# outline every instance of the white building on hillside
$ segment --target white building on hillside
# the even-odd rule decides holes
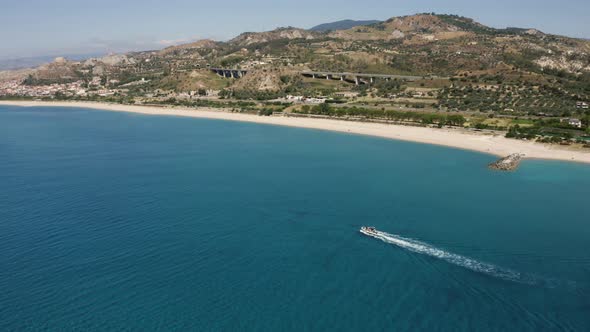
[[[578,119],[572,118],[568,120],[568,124],[573,127],[580,128],[582,128],[582,123],[580,119]]]

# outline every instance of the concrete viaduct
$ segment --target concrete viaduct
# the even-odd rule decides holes
[[[240,78],[247,74],[247,70],[234,69],[216,68],[210,68],[210,70],[222,77],[227,78]]]
[[[414,81],[424,78],[421,76],[395,75],[361,73],[341,72],[326,72],[304,71],[299,73],[306,77],[310,77],[315,79],[338,80],[351,83],[358,85],[365,84],[372,84],[378,79],[390,81],[395,79],[407,81]],[[220,68],[210,68],[210,70],[222,77],[227,78],[240,78],[247,74],[249,70]]]
[[[340,72],[325,72],[305,71],[300,73],[307,77],[311,77],[315,79],[338,80],[353,83],[357,85],[364,84],[370,84],[374,83],[378,79],[387,80],[387,81],[396,79],[400,80],[409,81],[414,81],[424,78],[420,76],[394,75],[376,74],[362,73]]]

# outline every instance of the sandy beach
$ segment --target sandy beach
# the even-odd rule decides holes
[[[526,158],[558,160],[590,163],[590,151],[583,151],[556,145],[549,145],[510,139],[500,136],[468,132],[458,129],[442,129],[406,126],[375,123],[354,122],[338,120],[273,116],[269,117],[227,112],[222,110],[209,108],[189,109],[166,107],[139,106],[86,102],[51,102],[29,101],[0,101],[0,105],[9,105],[27,107],[52,106],[57,107],[77,107],[122,112],[128,112],[152,115],[166,115],[236,121],[324,130],[364,135],[452,147],[492,154],[498,156],[505,156],[515,153],[524,154]]]

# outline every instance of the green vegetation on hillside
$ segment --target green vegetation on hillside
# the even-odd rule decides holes
[[[332,107],[328,104],[322,104],[314,106],[305,106],[298,110],[295,110],[294,113],[307,114],[322,115],[334,117],[348,117],[387,120],[401,122],[412,122],[427,125],[434,124],[442,126],[444,125],[455,126],[462,126],[466,123],[466,119],[462,115],[458,114],[431,113],[421,112],[406,112],[390,110],[380,110],[355,107]]]

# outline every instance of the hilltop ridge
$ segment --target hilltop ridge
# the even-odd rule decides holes
[[[480,130],[492,130],[507,137],[568,145],[573,142],[589,147],[590,123],[590,41],[549,34],[533,28],[492,28],[469,18],[453,15],[427,13],[391,18],[385,21],[338,30],[312,31],[294,27],[284,27],[262,32],[245,32],[228,41],[201,40],[151,51],[116,54],[79,61],[72,61],[61,58],[33,69],[0,73],[0,98],[99,101],[194,106],[211,106],[266,115],[283,112],[291,114],[433,126],[456,126]]]
[[[293,95],[346,98],[352,103],[359,96],[391,108],[428,109],[435,111],[474,112],[513,115],[554,114],[577,114],[590,100],[590,41],[548,34],[533,28],[492,28],[469,18],[453,15],[427,13],[391,18],[385,21],[342,30],[312,31],[294,27],[285,27],[263,32],[245,32],[228,41],[201,40],[154,51],[134,52],[76,61],[61,59],[33,69],[0,75],[0,79],[22,87],[5,91],[43,90],[42,86],[79,82],[64,94],[69,95],[77,88],[76,96],[95,95],[114,95],[135,100],[180,98],[208,95],[226,98],[264,100]],[[399,75],[398,82],[350,77],[325,77],[321,80],[301,74],[309,71],[322,72]],[[210,68],[240,69],[243,75],[214,72]],[[404,81],[403,76],[424,77],[411,83]]]
[[[321,24],[315,26],[309,29],[311,31],[321,32],[325,32],[337,30],[345,30],[353,28],[359,26],[363,26],[375,24],[382,22],[378,20],[342,20],[334,22]]]

